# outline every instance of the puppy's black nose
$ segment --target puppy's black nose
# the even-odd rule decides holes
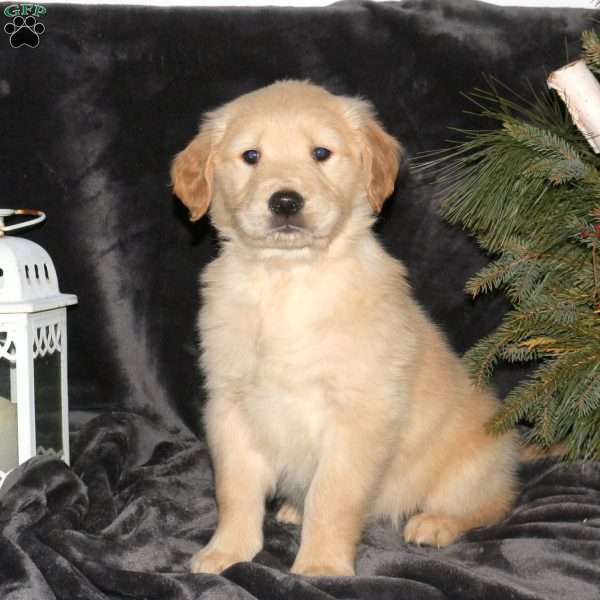
[[[274,214],[284,216],[291,216],[297,214],[302,208],[304,204],[304,198],[298,193],[291,190],[281,190],[274,193],[269,200],[269,208]]]

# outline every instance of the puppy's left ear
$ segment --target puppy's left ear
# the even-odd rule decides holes
[[[351,107],[352,116],[354,121],[358,120],[362,139],[362,157],[367,179],[367,198],[371,206],[376,213],[380,212],[385,201],[393,192],[395,183],[405,152],[400,143],[393,137],[387,133],[377,119],[372,104],[361,99],[353,99]]]

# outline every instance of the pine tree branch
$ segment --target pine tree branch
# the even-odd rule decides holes
[[[494,130],[455,131],[463,140],[452,142],[446,150],[429,153],[416,168],[435,175],[445,194],[441,212],[452,223],[461,224],[494,259],[468,281],[466,288],[473,296],[501,288],[512,305],[495,331],[475,344],[464,356],[476,386],[485,384],[500,362],[538,362],[533,374],[510,392],[500,410],[488,425],[491,432],[506,431],[524,419],[532,425],[530,438],[544,447],[565,439],[571,457],[600,457],[600,156],[595,156],[556,94],[532,92],[531,102],[490,77],[488,90],[477,89],[469,98],[478,111],[472,113],[498,124]],[[587,61],[594,63],[600,49],[597,33],[583,38]]]
[[[594,31],[587,31],[582,34],[583,58],[590,69],[596,73],[600,73],[600,36]]]

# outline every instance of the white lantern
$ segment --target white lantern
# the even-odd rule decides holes
[[[39,211],[0,209],[0,485],[7,471],[35,455],[52,453],[69,462],[69,435],[67,381],[67,343],[66,306],[78,303],[75,295],[60,293],[54,264],[46,251],[40,246],[26,239],[4,236],[6,232],[39,223],[45,219],[45,214]],[[8,226],[4,226],[4,219],[14,215],[36,217],[27,221]]]

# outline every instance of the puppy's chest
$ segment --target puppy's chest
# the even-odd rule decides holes
[[[319,281],[317,286],[312,279],[282,276],[278,278],[274,276],[247,282],[241,290],[232,289],[206,302],[201,325],[203,337],[207,338],[209,351],[223,352],[228,355],[227,370],[230,375],[239,377],[247,383],[261,388],[282,387],[290,391],[299,386],[321,379],[334,369],[334,363],[339,356],[340,338],[351,336],[351,328],[344,324],[335,305],[335,296]]]
[[[241,366],[247,369],[244,375],[248,397],[247,401],[250,408],[264,409],[274,414],[278,422],[291,420],[311,430],[317,429],[319,421],[323,420],[327,411],[327,387],[335,373],[335,365],[338,358],[334,350],[336,333],[326,307],[315,302],[312,294],[305,290],[302,295],[294,288],[262,297],[247,316],[254,323],[251,332],[252,362]]]
[[[309,478],[316,461],[323,433],[332,414],[334,398],[332,391],[339,371],[340,355],[340,337],[347,333],[333,317],[335,307],[328,294],[305,283],[285,280],[268,284],[260,281],[242,297],[232,295],[215,305],[206,307],[205,319],[219,322],[218,328],[206,327],[203,335],[208,336],[205,363],[208,378],[222,378],[228,385],[236,387],[240,403],[254,431],[282,470],[291,466],[301,479]],[[214,361],[210,354],[211,347],[224,353],[221,361]],[[211,373],[211,364],[217,367]]]

